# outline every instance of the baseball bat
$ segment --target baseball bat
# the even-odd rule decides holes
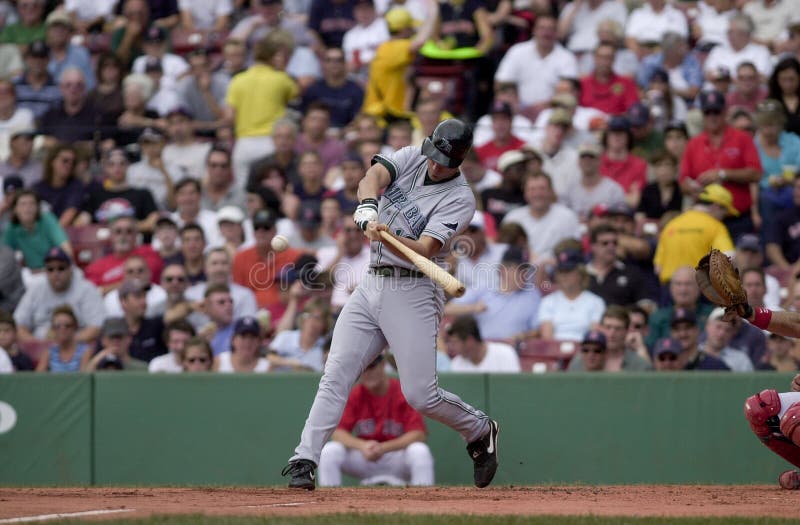
[[[409,259],[419,270],[441,286],[449,294],[455,297],[460,297],[464,295],[465,291],[465,285],[429,259],[421,255],[407,246],[387,232],[383,231],[379,231],[382,241],[390,244]]]

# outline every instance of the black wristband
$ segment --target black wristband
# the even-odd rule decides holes
[[[371,204],[376,206],[376,208],[378,204],[378,200],[374,198],[366,198],[362,200],[361,200],[359,204],[363,205],[364,204]]]
[[[752,316],[753,316],[754,312],[753,308],[749,303],[745,303],[744,308],[744,315],[742,315],[743,318],[748,319]]]

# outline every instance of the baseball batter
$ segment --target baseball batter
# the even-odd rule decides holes
[[[475,209],[474,196],[458,167],[472,144],[472,130],[458,119],[449,119],[440,123],[423,143],[422,148],[406,147],[389,156],[376,155],[358,190],[359,205],[353,219],[371,241],[371,261],[367,274],[345,304],[334,328],[330,354],[298,446],[283,473],[290,476],[289,488],[315,489],[315,471],[322,449],[339,422],[351,389],[364,370],[388,344],[396,359],[403,394],[410,405],[423,415],[446,424],[461,434],[467,443],[467,450],[474,463],[474,483],[479,487],[490,485],[497,468],[497,423],[453,394],[437,386],[435,344],[444,302],[444,292],[394,249],[380,242],[380,231],[388,232],[412,249],[438,263],[443,261],[451,240],[468,226]]]
[[[753,431],[766,446],[793,465],[800,468],[800,373],[793,378],[791,392],[779,393],[773,389],[763,391],[748,398],[745,404],[745,415]],[[787,337],[800,337],[800,312],[772,311],[766,308],[747,305],[741,315],[757,327]],[[795,490],[800,489],[800,470],[787,470],[779,475],[779,483],[782,488]]]

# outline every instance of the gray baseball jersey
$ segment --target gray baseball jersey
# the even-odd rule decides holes
[[[431,259],[438,264],[442,263],[453,238],[467,227],[475,211],[474,195],[463,175],[439,183],[427,181],[427,157],[423,156],[419,147],[408,146],[390,155],[376,155],[371,162],[382,164],[390,173],[392,181],[379,200],[378,222],[386,224],[394,235],[417,240],[424,234],[442,242],[441,251]],[[371,266],[396,266],[415,269],[412,263],[394,254],[381,243],[374,240],[371,244]]]
[[[388,345],[395,357],[404,395],[409,404],[423,415],[446,424],[461,434],[465,441],[471,442],[486,434],[489,428],[488,417],[453,394],[438,387],[436,371],[436,340],[444,304],[444,291],[429,278],[383,276],[367,273],[347,301],[338,317],[333,333],[330,352],[317,393],[292,460],[307,459],[319,464],[321,451],[341,418],[350,390],[366,367]],[[389,156],[378,155],[372,159],[388,168],[392,180],[379,201],[379,222],[387,224],[395,235],[416,239],[426,234],[444,243],[440,252],[433,260],[440,262],[454,237],[468,226],[475,209],[474,197],[463,175],[438,183],[427,180],[426,158],[418,147],[406,147]],[[379,242],[372,242],[371,266],[389,265],[415,269],[411,263],[394,255]]]

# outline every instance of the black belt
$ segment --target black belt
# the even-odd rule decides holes
[[[384,277],[413,277],[417,278],[426,277],[424,273],[406,268],[393,266],[378,266],[376,267],[370,267],[368,271],[372,274]]]

